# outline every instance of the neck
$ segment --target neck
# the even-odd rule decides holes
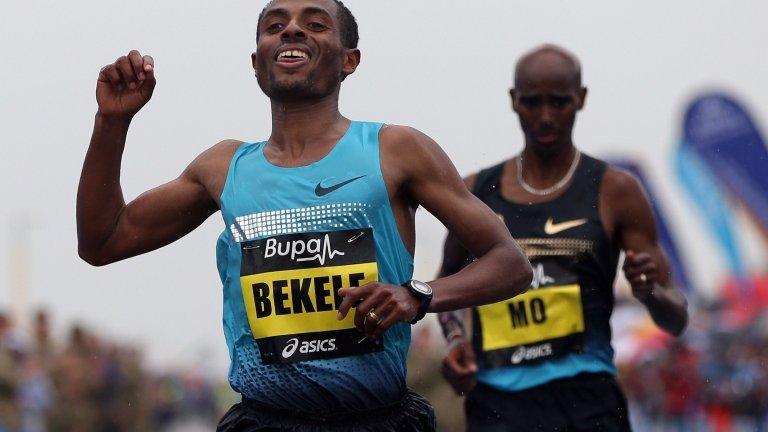
[[[269,144],[275,151],[286,152],[299,157],[307,146],[317,146],[329,142],[334,143],[342,135],[349,122],[340,113],[338,107],[338,90],[323,98],[300,101],[271,101],[272,123],[272,129],[269,140]]]
[[[577,150],[573,144],[569,144],[555,151],[551,151],[543,152],[534,150],[531,145],[526,145],[521,155],[522,168],[523,170],[522,174],[525,181],[532,186],[538,188],[543,188],[551,186],[566,175],[576,156]]]

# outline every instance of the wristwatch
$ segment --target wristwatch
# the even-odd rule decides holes
[[[424,282],[412,279],[401,285],[406,288],[420,303],[416,316],[409,324],[414,324],[423,318],[426,314],[433,296],[433,292],[431,286]]]

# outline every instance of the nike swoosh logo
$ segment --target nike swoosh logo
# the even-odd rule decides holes
[[[334,185],[327,187],[323,187],[319,182],[315,189],[315,194],[320,197],[324,196],[352,182],[366,176],[361,174],[361,176],[355,177]]]
[[[585,218],[557,223],[554,223],[552,218],[550,218],[545,222],[544,230],[546,234],[551,235],[585,224],[588,220]]]

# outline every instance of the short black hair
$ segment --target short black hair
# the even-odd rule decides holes
[[[352,49],[357,48],[359,40],[358,27],[355,17],[343,2],[339,0],[332,0],[336,3],[338,10],[338,17],[340,26],[339,31],[342,44],[345,48]],[[257,23],[257,34],[256,39],[258,44],[259,36],[259,28],[264,14],[267,9],[275,0],[271,0],[264,8],[259,15]]]

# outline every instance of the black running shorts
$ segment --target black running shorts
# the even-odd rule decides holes
[[[410,390],[400,402],[392,406],[383,407],[375,410],[325,414],[321,416],[317,415],[304,414],[272,407],[268,407],[251,400],[245,399],[231,408],[221,420],[217,428],[217,432],[289,431],[324,432],[339,432],[343,431],[356,432],[432,432],[436,430],[436,423],[433,409],[427,400]]]
[[[626,399],[613,376],[606,374],[585,374],[569,378],[556,380],[533,388],[515,392],[505,392],[480,384],[469,394],[465,402],[468,432],[500,432],[625,432],[631,430],[628,415]]]

